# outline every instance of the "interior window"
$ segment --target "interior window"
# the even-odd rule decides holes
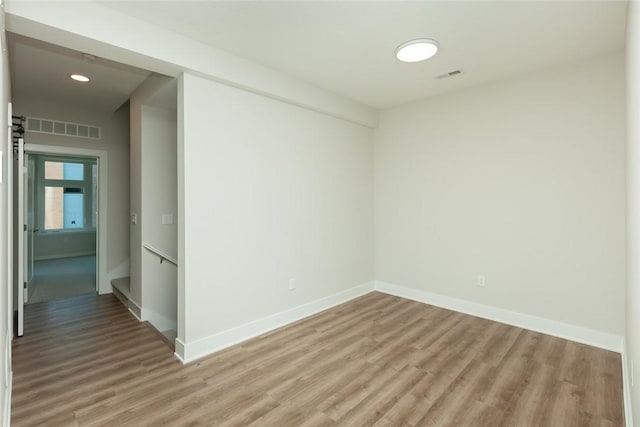
[[[44,217],[44,230],[80,229],[85,227],[95,227],[97,204],[97,165],[83,162],[44,160],[44,207],[43,211]]]
[[[75,163],[51,161],[45,161],[45,179],[66,180],[84,180],[84,165],[81,163]]]
[[[82,188],[74,187],[67,187],[45,186],[44,226],[45,230],[84,228],[84,218],[83,214],[84,206],[84,200]]]

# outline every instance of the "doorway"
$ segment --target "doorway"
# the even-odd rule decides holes
[[[107,167],[108,159],[106,151],[68,147],[28,144],[22,143],[19,165],[23,165],[23,171],[16,174],[25,177],[19,181],[16,204],[18,208],[17,224],[24,223],[24,230],[18,231],[18,273],[23,272],[24,291],[17,291],[17,336],[24,335],[24,306],[29,303],[76,295],[83,291],[103,293],[107,285],[106,270],[107,235],[106,214],[108,208],[107,189]],[[60,261],[38,264],[38,257],[42,261]],[[64,251],[65,245],[75,249]],[[75,277],[69,280],[70,270]],[[40,273],[49,278],[39,278]]]
[[[26,140],[25,150],[29,156],[40,154],[74,160],[78,157],[98,159],[99,175],[98,204],[102,219],[96,226],[96,270],[98,294],[113,293],[120,283],[128,291],[126,305],[140,319],[149,321],[161,331],[176,330],[177,304],[177,267],[162,261],[176,258],[177,232],[177,182],[177,129],[178,85],[176,80],[130,66],[26,37],[8,33],[14,113],[23,117]],[[42,219],[31,229],[35,240],[39,235],[62,236],[70,232],[60,230],[60,218],[57,229],[44,232]],[[38,284],[38,266],[47,260],[34,253],[34,285]],[[61,186],[62,195],[82,193],[73,184]],[[27,305],[37,300],[37,286],[27,291]],[[145,247],[157,247],[170,257],[159,258]],[[15,289],[22,288],[21,268],[14,267],[17,271]],[[86,81],[81,83],[70,77],[78,72],[86,76]],[[23,234],[22,222],[15,221],[21,225],[13,230],[19,235]],[[165,181],[158,180],[147,171],[157,172]],[[104,155],[93,153],[94,149],[103,150]],[[142,148],[142,135],[148,140]],[[18,300],[17,307],[25,308]],[[60,270],[75,268],[62,266]],[[37,243],[33,247],[36,252],[39,247]],[[48,266],[50,270],[59,268]]]
[[[96,158],[92,158],[43,154],[30,154],[27,159],[27,216],[28,246],[27,269],[28,293],[24,301],[30,304],[96,292],[97,274],[96,262],[97,248],[96,230],[98,218],[98,166]]]

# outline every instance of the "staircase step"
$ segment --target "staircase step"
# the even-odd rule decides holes
[[[125,297],[129,300],[131,296],[130,287],[130,277],[121,277],[123,278],[118,278],[111,280],[112,287],[118,291]]]

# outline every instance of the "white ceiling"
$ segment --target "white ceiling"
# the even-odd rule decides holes
[[[339,2],[333,1],[258,1],[110,1],[102,3],[123,13],[152,23],[237,55],[250,59],[366,105],[378,108],[385,108],[438,94],[505,78],[544,68],[622,49],[624,44],[627,3],[622,1],[442,1],[438,2],[366,1]],[[56,98],[83,108],[113,111],[126,102],[130,94],[150,73],[142,70],[99,58],[92,62],[83,60],[82,53],[13,34],[8,34],[13,94],[17,96]],[[423,37],[436,39],[440,45],[440,52],[429,61],[415,64],[400,63],[393,55],[394,49],[406,40]],[[91,75],[92,82],[83,86],[67,78],[72,71]],[[456,69],[464,71],[460,76],[443,79],[435,77]]]
[[[525,73],[529,71],[623,49],[627,3],[620,1],[474,1],[407,2],[395,1],[378,2],[360,1],[351,2],[193,1],[118,1],[102,3],[117,10],[278,70],[372,107],[385,108],[433,95]],[[396,46],[408,40],[423,37],[436,39],[440,45],[440,52],[429,61],[416,64],[398,63],[393,54]],[[439,75],[460,68],[464,74],[446,79],[435,79]]]
[[[113,112],[128,100],[130,95],[150,73],[136,68],[99,58],[92,62],[83,59],[82,53],[14,34],[8,33],[7,37],[10,59],[12,90],[14,98],[61,100],[67,105],[101,111]],[[68,76],[72,73],[80,73],[90,77],[92,82],[83,84],[72,81]]]

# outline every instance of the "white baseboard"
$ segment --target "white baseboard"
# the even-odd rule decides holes
[[[2,402],[2,414],[3,426],[10,426],[11,412],[12,388],[13,373],[12,372],[12,347],[13,331],[10,326],[6,332],[5,365],[5,384],[0,384],[5,389],[4,398],[4,402]]]
[[[175,344],[174,348],[175,348],[174,356],[184,364],[187,363],[183,358],[181,355],[183,355],[185,346],[183,342],[178,338],[175,339]]]
[[[12,387],[12,372],[10,372],[8,379],[9,385],[5,391],[6,391],[4,398],[5,399],[3,407],[3,423],[2,425],[6,426],[10,426],[11,414]]]
[[[142,309],[138,304],[133,301],[129,299],[127,302],[127,306],[129,310],[134,316],[138,321],[142,321]]]
[[[420,302],[487,319],[534,331],[597,347],[621,353],[623,348],[623,337],[578,326],[521,313],[429,292],[379,281],[375,281],[375,290],[385,293]]]
[[[633,427],[632,401],[631,400],[631,383],[630,385],[631,378],[630,374],[628,367],[628,362],[626,342],[623,342],[623,348],[621,356],[622,366],[623,395],[624,406],[625,412],[625,423],[626,427]]]
[[[69,253],[51,254],[53,255],[39,256],[34,258],[34,261],[42,261],[47,260],[62,259],[75,257],[92,256],[96,255],[95,249],[94,251],[86,251]]]
[[[281,327],[366,294],[374,290],[374,283],[370,282],[324,298],[307,303],[285,311],[274,314],[198,340],[186,343],[176,338],[176,357],[184,363],[188,363],[202,357],[257,336]]]

